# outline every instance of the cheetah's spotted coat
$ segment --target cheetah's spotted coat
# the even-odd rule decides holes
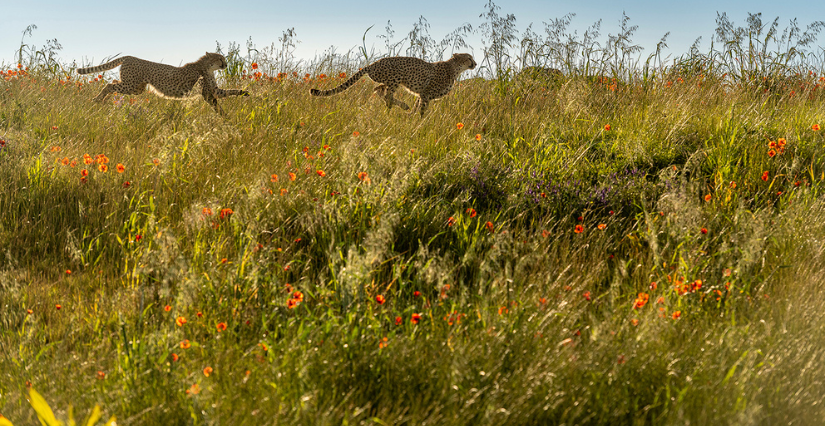
[[[463,71],[475,68],[476,63],[470,54],[462,53],[456,53],[449,60],[432,63],[413,57],[392,57],[380,59],[357,72],[350,78],[339,86],[330,90],[311,89],[311,94],[315,96],[327,96],[336,94],[347,89],[365,75],[369,76],[372,80],[380,84],[375,88],[375,92],[385,98],[388,109],[394,105],[398,105],[405,110],[409,110],[409,105],[395,98],[394,93],[401,86],[418,96],[415,107],[420,106],[419,112],[423,116],[430,101],[445,96],[450,90],[458,77]]]
[[[219,105],[217,99],[228,96],[249,96],[247,91],[235,89],[224,90],[218,87],[213,72],[227,67],[226,59],[222,55],[215,53],[207,53],[196,61],[179,67],[157,63],[130,56],[125,56],[95,67],[81,68],[77,69],[78,74],[86,74],[102,72],[120,66],[120,81],[115,81],[106,85],[103,89],[93,100],[102,102],[111,93],[136,95],[141,93],[148,88],[159,96],[175,99],[181,99],[187,97],[197,82],[201,81],[201,94],[206,101],[214,107],[217,112],[223,115],[223,111]]]

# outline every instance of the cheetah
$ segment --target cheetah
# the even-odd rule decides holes
[[[120,79],[106,85],[94,100],[102,103],[110,93],[115,93],[135,95],[140,94],[147,89],[164,98],[181,99],[188,97],[196,83],[201,80],[201,94],[206,101],[213,106],[217,113],[226,115],[218,104],[217,99],[228,96],[249,96],[247,91],[235,89],[225,90],[217,87],[213,72],[227,67],[226,59],[221,54],[208,52],[197,61],[178,67],[157,63],[130,56],[125,56],[95,67],[81,68],[77,69],[77,74],[89,74],[109,70],[121,65]]]
[[[386,100],[387,109],[391,109],[393,105],[397,105],[406,111],[410,109],[408,105],[402,101],[395,98],[394,94],[400,85],[418,97],[412,111],[418,106],[420,115],[423,116],[431,100],[443,97],[449,92],[456,80],[462,72],[476,67],[476,63],[471,55],[466,53],[456,53],[449,60],[432,63],[413,57],[390,57],[381,59],[363,68],[339,86],[330,90],[311,89],[311,94],[315,96],[328,96],[343,92],[366,74],[379,85],[373,90]]]

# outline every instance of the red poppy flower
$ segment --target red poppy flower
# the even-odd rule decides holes
[[[384,296],[380,295],[377,295],[375,298],[376,302],[380,305],[382,305],[384,304],[386,300],[385,300]]]
[[[583,232],[584,231],[584,227],[581,225],[576,225],[574,231],[574,232],[578,234]]]
[[[413,324],[417,324],[419,323],[421,318],[420,314],[416,313],[413,313],[411,317],[411,321]]]

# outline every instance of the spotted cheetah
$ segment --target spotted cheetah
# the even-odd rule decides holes
[[[474,69],[477,65],[470,54],[462,53],[456,53],[449,60],[432,63],[413,57],[391,57],[381,59],[363,68],[339,86],[330,90],[311,89],[311,94],[315,96],[330,96],[346,90],[366,74],[379,85],[373,90],[385,99],[388,110],[394,105],[398,105],[405,110],[410,110],[408,105],[402,101],[395,98],[394,94],[400,85],[419,97],[412,109],[419,107],[419,113],[423,116],[430,101],[444,96],[448,93],[458,77],[465,70]]]
[[[163,98],[182,99],[188,96],[197,82],[200,81],[202,87],[201,94],[206,101],[213,106],[219,114],[226,115],[218,104],[217,99],[228,96],[250,96],[245,90],[232,89],[226,90],[218,88],[213,72],[227,67],[226,59],[220,53],[207,53],[196,61],[179,67],[157,63],[130,56],[125,56],[95,67],[81,68],[77,69],[77,74],[89,74],[109,70],[121,65],[120,72],[121,80],[107,84],[93,100],[103,102],[109,94],[114,93],[137,95],[148,89]]]

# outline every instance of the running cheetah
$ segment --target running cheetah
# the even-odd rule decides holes
[[[327,96],[336,94],[345,90],[351,86],[363,76],[368,75],[374,81],[380,84],[373,90],[385,99],[389,110],[394,105],[398,105],[405,110],[410,110],[409,105],[393,97],[399,85],[419,97],[412,109],[420,106],[419,113],[423,116],[430,101],[444,96],[448,93],[458,77],[465,70],[474,69],[477,65],[470,54],[462,53],[456,53],[449,60],[432,63],[413,57],[391,57],[381,59],[363,68],[339,86],[330,90],[311,89],[311,94],[315,96]]]
[[[197,82],[201,81],[201,94],[206,101],[213,106],[219,114],[226,115],[218,104],[217,99],[228,96],[250,96],[245,90],[232,89],[226,90],[218,88],[213,72],[227,67],[226,59],[220,53],[207,53],[196,61],[179,67],[147,61],[131,56],[125,56],[95,67],[81,68],[77,69],[78,74],[96,73],[112,69],[121,65],[120,74],[121,80],[107,84],[93,100],[101,102],[111,93],[137,95],[148,89],[163,98],[182,99],[188,96]]]

